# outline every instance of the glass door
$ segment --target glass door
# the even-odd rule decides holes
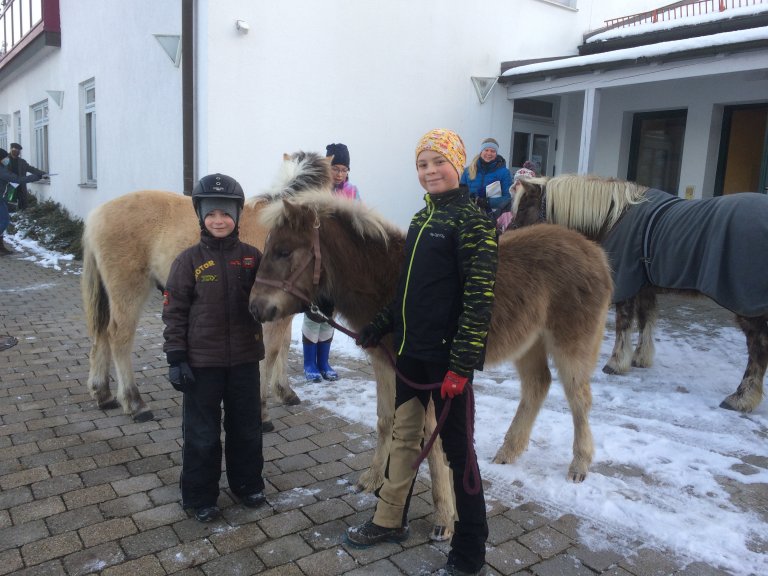
[[[522,167],[525,161],[529,160],[535,164],[537,175],[555,176],[555,167],[553,163],[554,156],[555,134],[555,127],[548,125],[540,125],[534,122],[515,121],[514,129],[512,137],[511,156],[508,166],[512,173]]]
[[[764,104],[730,106],[724,107],[723,123],[714,194],[719,195],[748,191],[768,193],[768,105]]]
[[[677,195],[680,177],[683,147],[687,116],[687,110],[671,110],[646,113],[638,113],[634,114],[630,146],[627,180],[636,182],[642,185],[661,190]]]

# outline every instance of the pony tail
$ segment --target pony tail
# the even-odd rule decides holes
[[[83,237],[83,266],[81,282],[81,288],[87,328],[92,337],[98,334],[106,333],[110,317],[109,301],[99,272],[97,262],[93,251],[90,247],[86,228]]]
[[[479,154],[474,157],[469,165],[468,170],[468,180],[474,180],[477,176],[477,162],[481,156]]]

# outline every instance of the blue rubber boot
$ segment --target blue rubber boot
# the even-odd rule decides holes
[[[303,341],[304,363],[304,372],[306,381],[318,383],[322,381],[321,374],[317,366],[317,354],[318,344],[307,341]]]
[[[322,342],[318,342],[317,347],[317,366],[323,379],[330,381],[335,381],[339,379],[338,375],[329,364],[329,356],[331,341],[330,339]]]

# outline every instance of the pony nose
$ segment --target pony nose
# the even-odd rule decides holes
[[[259,302],[258,298],[251,300],[249,307],[250,311],[254,318],[261,322],[267,322],[275,319],[277,311],[277,307],[274,305],[269,305]]]

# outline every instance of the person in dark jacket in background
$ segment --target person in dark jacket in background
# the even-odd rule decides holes
[[[19,186],[29,182],[34,182],[40,180],[41,176],[34,174],[27,176],[21,177],[12,172],[9,168],[10,164],[10,157],[5,149],[0,148],[0,256],[3,256],[14,253],[9,248],[5,246],[3,236],[10,222],[10,216],[8,206],[8,199],[16,194]]]
[[[172,265],[164,294],[164,348],[170,368],[169,379],[174,388],[184,393],[182,429],[183,435],[181,489],[183,508],[192,510],[198,522],[210,522],[222,515],[217,505],[221,470],[221,403],[224,408],[226,474],[231,492],[247,507],[257,507],[264,503],[263,456],[259,363],[265,356],[261,325],[250,313],[248,307],[249,296],[261,258],[260,250],[238,240],[238,221],[244,202],[244,193],[239,183],[227,175],[214,174],[202,178],[193,189],[192,199],[201,227],[201,241],[179,254]]]
[[[497,141],[492,138],[485,138],[481,144],[481,150],[464,170],[459,183],[468,187],[471,198],[491,216],[497,218],[511,203],[511,198],[509,190],[512,183],[512,178],[504,158],[498,154],[499,146]]]
[[[376,345],[386,333],[393,332],[396,356],[396,394],[392,439],[383,485],[377,490],[378,502],[373,518],[366,523],[347,529],[347,541],[354,546],[365,547],[388,541],[404,541],[408,536],[407,511],[417,471],[412,468],[422,448],[426,409],[430,399],[434,400],[436,413],[441,413],[448,397],[452,399],[440,436],[452,473],[458,519],[455,524],[445,572],[451,575],[478,575],[484,572],[485,550],[488,528],[481,478],[470,457],[467,408],[471,395],[463,393],[471,384],[474,371],[483,367],[486,338],[490,322],[497,263],[497,243],[494,225],[471,201],[467,189],[459,186],[459,177],[464,167],[465,153],[462,139],[451,130],[437,129],[426,133],[416,146],[416,163],[419,181],[426,192],[426,207],[414,215],[407,234],[404,259],[395,300],[381,311],[360,333],[358,344],[365,348]],[[476,472],[476,492],[468,490],[464,484],[465,468]],[[422,390],[407,385],[408,380],[422,384],[442,382],[440,389]]]
[[[46,172],[30,165],[21,155],[22,146],[17,143],[10,143],[10,170],[19,176],[24,177],[28,174],[34,174],[40,177],[38,180],[46,176]],[[28,191],[25,184],[21,183],[17,190],[17,200],[18,210],[22,211],[26,209],[28,205]]]

